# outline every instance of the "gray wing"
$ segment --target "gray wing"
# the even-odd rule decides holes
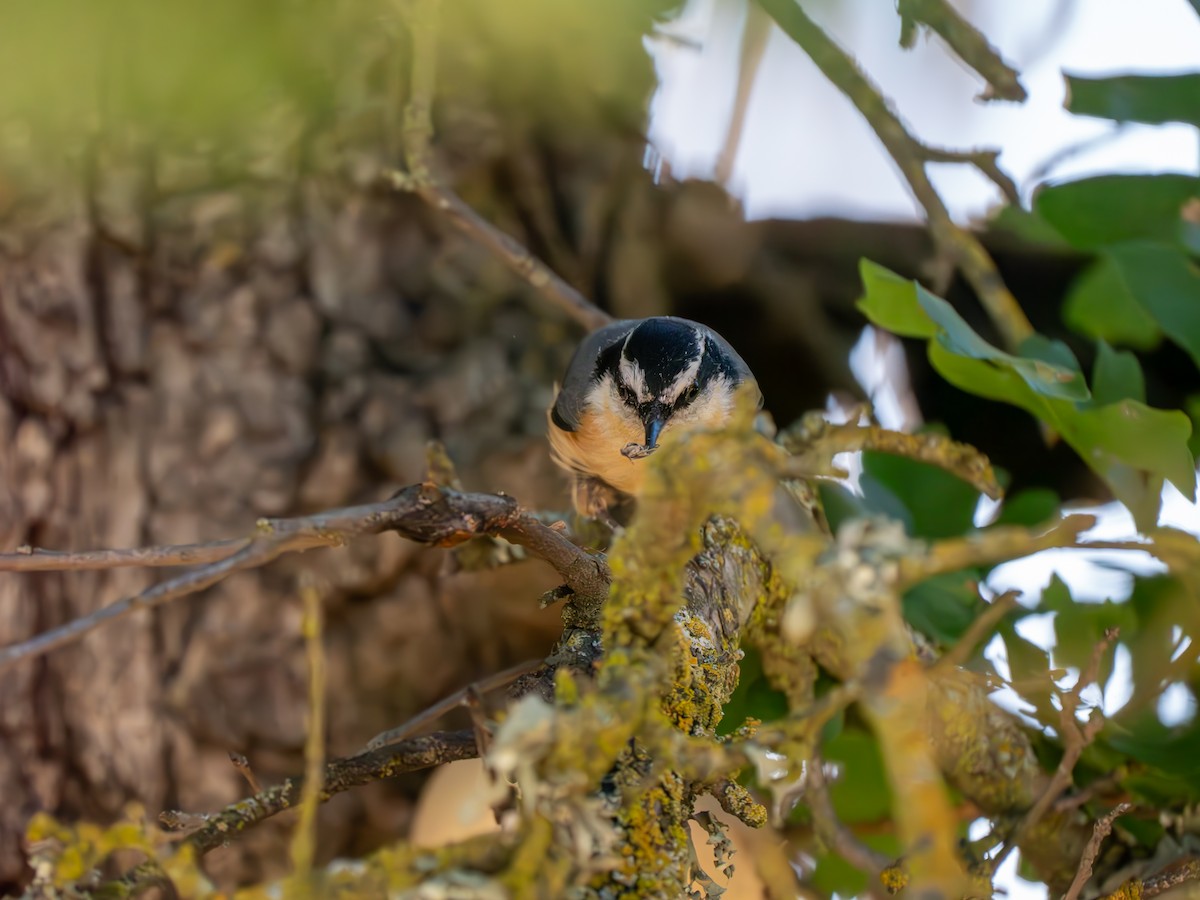
[[[622,342],[641,320],[619,320],[590,334],[581,342],[569,364],[552,409],[552,416],[556,424],[564,430],[573,432],[578,429],[588,390],[592,382],[600,355],[614,344]]]
[[[732,363],[737,371],[740,383],[756,383],[756,379],[747,364],[727,340],[711,328],[700,323],[692,323],[703,332],[709,341],[716,344]]]

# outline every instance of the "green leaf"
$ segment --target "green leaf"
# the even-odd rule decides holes
[[[1031,488],[1019,492],[1005,499],[996,520],[995,525],[1020,525],[1031,527],[1043,524],[1057,516],[1060,499],[1054,490],[1042,488]]]
[[[815,868],[811,876],[810,883],[819,896],[857,897],[866,894],[868,885],[868,875],[833,850],[818,854]],[[904,850],[896,836],[888,833],[870,833],[857,836],[862,843],[891,859],[899,859]]]
[[[1145,401],[1145,380],[1139,361],[1133,354],[1126,351],[1116,351],[1104,341],[1100,341],[1093,373],[1092,389],[1094,405],[1099,406],[1130,399],[1141,403]]]
[[[1116,727],[1110,722],[1104,733],[1107,744],[1158,770],[1185,783],[1190,794],[1200,793],[1200,719],[1183,728],[1168,728],[1161,723],[1153,712],[1147,712],[1135,720],[1126,723],[1124,728]]]
[[[1116,627],[1127,633],[1136,629],[1138,620],[1136,612],[1126,603],[1080,603],[1074,600],[1066,584],[1055,573],[1041,595],[1040,607],[1055,613],[1054,625],[1056,636],[1054,651],[1054,661],[1057,666],[1072,666],[1081,670],[1086,667],[1097,645],[1103,640],[1107,628]],[[1097,682],[1104,684],[1111,673],[1113,654],[1107,653],[1102,660]]]
[[[862,730],[848,727],[823,746],[823,755],[827,761],[839,764],[840,776],[830,786],[830,794],[839,818],[847,824],[878,821],[887,818],[892,806],[891,790],[877,741],[873,736]]]
[[[1063,73],[1068,87],[1066,107],[1072,114],[1100,117],[1118,121],[1158,124],[1176,121],[1200,126],[1200,72],[1169,75],[1130,75],[1090,78]]]
[[[1183,803],[1194,804],[1200,801],[1200,784],[1186,777],[1152,768],[1141,768],[1121,780],[1121,786],[1131,794],[1134,800],[1144,803],[1151,808],[1164,808]]]
[[[1023,243],[1028,243],[1056,249],[1069,249],[1070,245],[1055,228],[1035,213],[1014,205],[1009,204],[1002,207],[993,215],[988,224],[989,230],[1013,235]]]
[[[1182,411],[1154,409],[1132,399],[1096,408],[1073,411],[1073,415],[1062,417],[1064,438],[1083,455],[1090,466],[1103,477],[1110,478],[1113,468],[1123,465],[1164,477],[1176,486],[1184,496],[1194,501],[1196,482],[1195,464],[1187,446],[1191,430],[1190,421]]]
[[[833,482],[820,481],[817,487],[824,511],[832,531],[836,534],[844,522],[854,519],[881,515],[901,522],[908,533],[912,533],[913,526],[912,517],[902,502],[881,485],[869,498],[854,492],[843,485]]]
[[[1013,372],[950,353],[936,342],[929,342],[929,355],[932,366],[951,384],[978,395],[1019,406],[1051,425],[1094,471],[1108,484],[1114,495],[1130,509],[1140,529],[1146,530],[1156,524],[1163,477],[1171,480],[1185,496],[1195,496],[1195,468],[1187,443],[1191,430],[1190,420],[1181,412],[1154,409],[1130,399],[1101,407],[1085,407],[1037,394]]]
[[[1071,366],[1033,356],[1014,356],[996,348],[981,338],[946,301],[931,294],[919,285],[914,283],[917,298],[921,307],[940,328],[937,338],[946,348],[960,355],[990,362],[1010,369],[1018,375],[1036,392],[1047,396],[1073,400],[1086,400],[1090,395],[1077,363],[1065,345],[1059,345],[1071,359]],[[1035,345],[1042,349],[1050,342],[1043,338],[1044,344]]]
[[[1175,174],[1155,175],[1108,175],[1088,178],[1044,188],[1036,196],[1034,206],[1036,212],[1077,248],[1091,251],[1121,241],[1151,239],[1175,243],[1181,242],[1181,230],[1187,222],[1182,215],[1185,205],[1200,196],[1200,178]]]
[[[908,303],[910,321],[914,299],[937,329],[935,337],[926,344],[931,366],[952,385],[975,395],[1019,406],[1053,428],[1108,485],[1116,497],[1130,509],[1140,530],[1146,530],[1156,525],[1163,479],[1169,479],[1185,496],[1194,497],[1196,479],[1193,459],[1188,446],[1192,423],[1182,411],[1154,409],[1132,398],[1097,406],[1092,399],[1076,362],[1063,345],[1042,339],[1026,342],[1032,356],[1015,356],[998,350],[976,335],[948,303],[910,282],[906,302],[896,280],[879,278],[878,267],[864,263],[863,269],[873,274],[867,288],[884,283],[893,309]],[[863,309],[868,312],[877,305],[864,300]],[[1181,329],[1188,313],[1179,313]]]
[[[1107,255],[1131,294],[1158,324],[1169,339],[1187,351],[1196,365],[1200,368],[1200,270],[1185,254],[1167,244],[1148,242],[1132,242],[1109,248]]]
[[[906,592],[901,600],[905,620],[920,632],[944,645],[953,645],[972,623],[984,606],[975,587],[980,578],[979,570],[972,569],[954,573],[946,573],[927,579]]]
[[[1011,675],[1011,685],[1021,697],[1035,708],[1034,717],[1045,724],[1057,725],[1058,713],[1052,701],[1056,688],[1050,674],[1050,660],[1047,651],[1022,637],[1016,632],[1013,621],[1003,621],[997,629],[1004,642]]]
[[[743,647],[744,657],[739,663],[739,681],[724,709],[724,714],[718,729],[719,734],[729,734],[740,727],[751,717],[767,722],[779,721],[789,713],[786,695],[773,689],[764,673],[760,653],[752,647]]]
[[[903,457],[874,451],[865,451],[862,455],[863,472],[860,481],[864,501],[871,512],[889,514],[893,498],[901,504],[907,514],[901,517],[891,516],[906,522],[907,530],[914,536],[934,539],[960,535],[973,528],[973,518],[980,496],[977,490],[954,475],[937,466]]]
[[[923,310],[913,289],[913,282],[903,278],[883,267],[864,259],[860,262],[860,273],[866,292],[856,305],[871,322],[899,336],[928,338],[936,335],[937,327]]]
[[[1195,457],[1200,451],[1200,394],[1191,394],[1185,399],[1183,407],[1184,411],[1192,422],[1192,434],[1189,440],[1189,449]]]
[[[1153,316],[1140,304],[1122,270],[1115,260],[1107,256],[1103,256],[1088,267],[1072,284],[1064,301],[1062,312],[1064,323],[1075,332],[1094,339],[1144,350],[1151,350],[1161,341],[1162,333]]]
[[[1180,666],[1190,666],[1190,661],[1184,657],[1172,664],[1171,658],[1177,647],[1176,635],[1180,631],[1194,643],[1200,635],[1200,608],[1195,601],[1194,587],[1185,583],[1194,576],[1181,566],[1176,577],[1158,576],[1137,579],[1127,603],[1136,615],[1137,627],[1123,632],[1121,639],[1129,648],[1133,690],[1128,702],[1116,716],[1127,726],[1146,710],[1153,712],[1167,684],[1181,678]],[[1166,528],[1155,536],[1164,538],[1163,544],[1169,547],[1172,535]],[[1191,660],[1195,660],[1195,651],[1191,650]]]

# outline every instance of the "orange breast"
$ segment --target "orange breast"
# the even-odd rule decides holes
[[[632,460],[621,455],[621,448],[630,443],[642,443],[645,438],[644,430],[635,424],[604,409],[588,411],[582,416],[580,426],[575,432],[562,431],[550,421],[548,431],[553,459],[559,465],[569,471],[598,478],[619,491],[636,496],[641,490],[644,480],[644,460]]]

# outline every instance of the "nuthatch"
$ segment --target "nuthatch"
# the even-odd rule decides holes
[[[622,320],[602,328],[586,337],[574,354],[549,414],[549,438],[553,460],[572,475],[572,500],[578,513],[614,524],[610,511],[624,507],[641,492],[645,475],[644,458],[654,452],[678,424],[718,427],[729,420],[737,386],[755,381],[747,365],[726,340],[706,326],[682,318],[655,317],[638,320]]]

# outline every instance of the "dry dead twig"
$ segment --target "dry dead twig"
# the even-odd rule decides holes
[[[523,662],[477,681],[449,695],[397,727],[385,731],[375,736],[367,744],[364,750],[372,750],[404,740],[422,728],[427,726],[452,710],[466,703],[471,692],[482,694],[510,684],[521,676],[534,672],[545,664],[545,660],[537,659]]]
[[[23,545],[10,553],[0,553],[0,572],[26,572],[100,570],[127,567],[163,567],[204,564],[225,559],[247,546],[251,539],[242,538],[181,545],[156,546],[126,549],[111,549],[75,552],[44,549]]]
[[[507,267],[540,295],[590,331],[608,324],[612,318],[554,272],[519,242],[490,223],[434,175],[431,144],[433,134],[432,111],[437,61],[437,16],[440,0],[416,0],[407,23],[412,35],[412,75],[410,92],[404,112],[403,140],[406,171],[394,169],[383,172],[380,180],[390,188],[415,193],[463,235],[492,251]]]
[[[1076,900],[1092,875],[1093,867],[1103,841],[1110,833],[1116,819],[1132,809],[1132,803],[1122,802],[1107,813],[1096,822],[1092,836],[1089,840],[1081,859],[1079,867],[1070,887],[1064,896],[1064,900]]]
[[[94,629],[142,609],[152,608],[211,587],[236,571],[259,567],[286,553],[324,546],[340,546],[354,537],[391,531],[416,542],[449,547],[481,534],[495,535],[523,546],[555,568],[578,599],[595,608],[606,594],[611,577],[606,561],[572,544],[565,536],[521,509],[514,498],[502,495],[461,492],[428,484],[408,485],[384,502],[330,510],[310,516],[260,520],[256,536],[241,541],[241,549],[226,557],[191,570],[21,642],[0,648],[0,671],[76,641]]]
[[[815,828],[820,838],[849,863],[868,875],[867,892],[873,898],[881,895],[879,874],[891,865],[894,861],[863,843],[838,817],[830,793],[824,770],[824,762],[820,756],[815,754],[809,762],[807,770],[808,779],[804,797],[812,814]]]
[[[1093,649],[1088,665],[1080,674],[1074,686],[1061,695],[1060,728],[1063,745],[1063,755],[1045,790],[1034,804],[1025,814],[1002,849],[991,862],[993,872],[997,869],[1011,850],[1026,839],[1034,827],[1051,808],[1072,782],[1073,770],[1084,750],[1095,738],[1103,726],[1105,718],[1095,709],[1086,723],[1081,726],[1077,716],[1083,690],[1097,681],[1100,664],[1104,655],[1119,635],[1118,628],[1110,628]]]

